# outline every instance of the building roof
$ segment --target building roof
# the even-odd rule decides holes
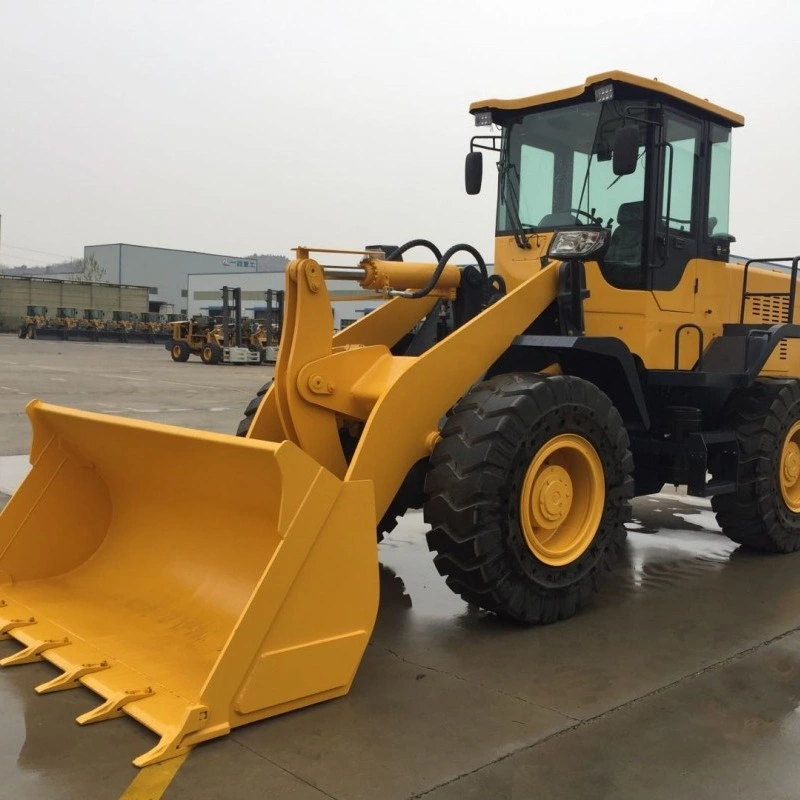
[[[239,260],[254,259],[254,256],[236,255],[228,253],[224,254],[214,253],[210,253],[202,251],[187,250],[176,248],[169,248],[147,245],[141,245],[121,242],[111,243],[99,243],[84,246],[84,250],[91,250],[92,248],[107,247],[131,247],[150,250],[156,250],[196,255],[212,256],[222,258],[234,258]]]
[[[25,281],[44,282],[88,286],[103,286],[117,288],[123,288],[144,289],[150,291],[150,287],[142,285],[130,284],[120,284],[115,282],[101,281],[89,281],[77,280],[70,277],[64,278],[56,276],[46,275],[42,276],[26,275],[22,275],[18,276],[5,273],[0,273],[0,281],[5,279],[17,281]],[[74,273],[66,273],[66,275],[74,275]]]

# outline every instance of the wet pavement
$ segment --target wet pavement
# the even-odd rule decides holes
[[[448,798],[795,798],[800,796],[800,767],[795,756],[800,743],[800,556],[763,556],[742,551],[720,534],[707,502],[671,493],[636,500],[624,558],[590,606],[574,619],[535,629],[507,623],[468,606],[446,588],[427,551],[421,514],[411,512],[379,547],[381,599],[377,626],[349,696],[236,730],[227,737],[194,749],[162,796],[167,800],[218,798]],[[32,688],[57,673],[42,663],[0,670],[0,798],[118,798],[138,773],[129,761],[156,741],[146,729],[125,718],[79,729],[73,718],[97,702],[85,688],[38,697]],[[247,393],[244,377],[227,368],[199,367],[183,374],[218,383],[219,397],[225,397],[227,379],[237,382],[231,393]],[[0,657],[15,651],[18,645],[0,641]],[[207,411],[214,425],[227,416]]]

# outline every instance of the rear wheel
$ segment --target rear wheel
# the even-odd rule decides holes
[[[546,623],[572,616],[596,588],[601,574],[614,565],[625,538],[624,521],[629,517],[633,465],[628,436],[620,416],[607,396],[592,384],[576,377],[511,374],[496,377],[472,389],[454,409],[432,454],[426,484],[425,520],[431,525],[427,545],[436,553],[434,562],[450,588],[468,602],[507,617],[529,623]]]
[[[730,404],[729,423],[736,434],[739,446],[739,464],[736,492],[712,497],[712,505],[723,533],[736,542],[754,549],[771,552],[788,553],[800,550],[800,381],[772,381],[766,379],[733,396]]]
[[[185,362],[188,360],[190,353],[190,349],[188,345],[185,341],[176,341],[172,346],[170,352],[173,361],[178,362]]]

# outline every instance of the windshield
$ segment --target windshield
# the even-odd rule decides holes
[[[601,225],[616,229],[619,223],[643,225],[643,209],[646,161],[646,148],[641,146],[636,170],[633,174],[620,177],[614,175],[612,167],[612,145],[616,129],[624,124],[638,124],[630,115],[642,117],[642,109],[620,109],[611,101],[603,103],[589,103],[529,113],[510,123],[505,133],[503,153],[499,164],[500,184],[497,226],[498,234],[513,233],[518,226],[525,230],[543,230],[580,225]]]

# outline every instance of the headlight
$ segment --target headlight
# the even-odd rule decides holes
[[[603,249],[607,242],[608,233],[605,229],[595,228],[596,229],[564,230],[556,232],[551,242],[548,252],[548,256],[555,259],[583,258],[589,255],[597,253]]]

